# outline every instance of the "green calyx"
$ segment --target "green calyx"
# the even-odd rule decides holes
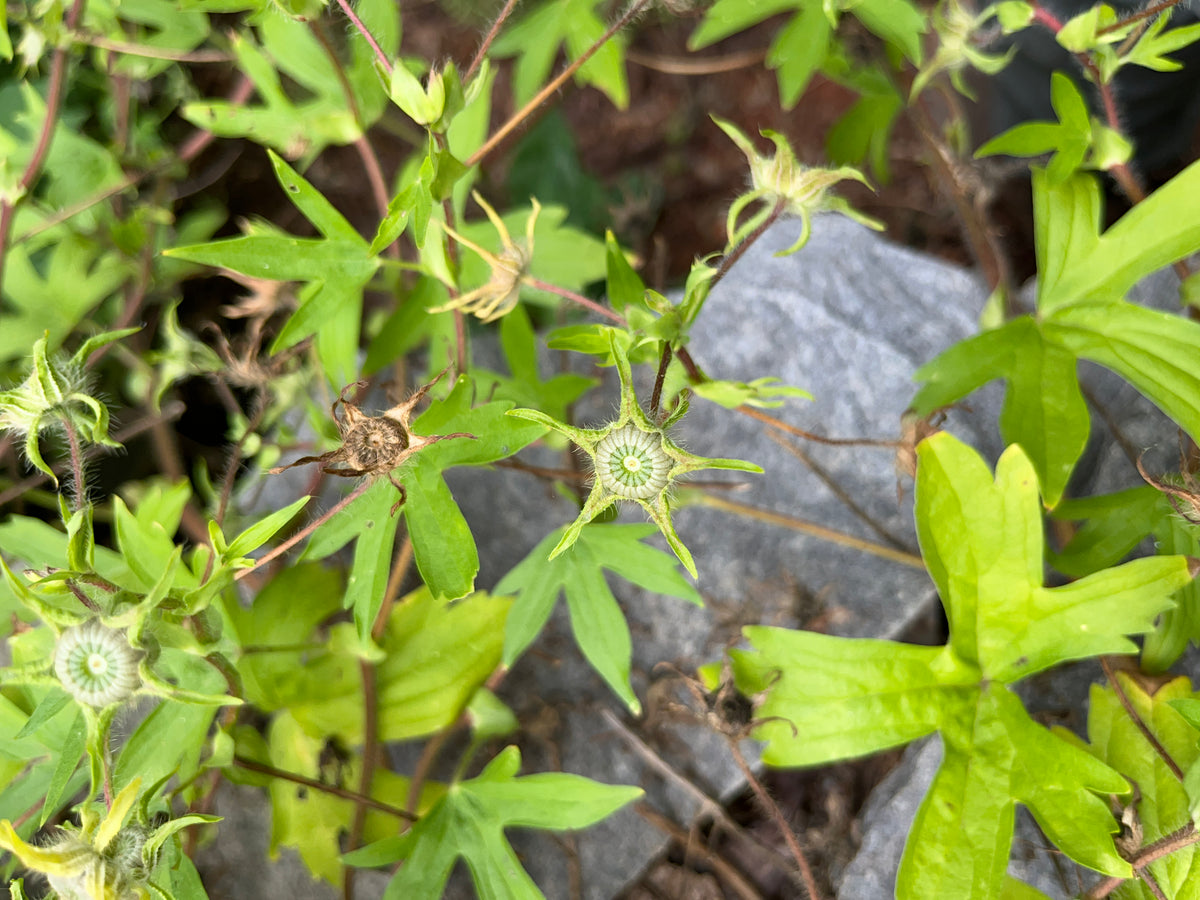
[[[90,383],[84,365],[89,355],[101,346],[133,333],[135,328],[101,334],[86,341],[72,357],[48,353],[46,336],[34,343],[31,373],[19,386],[0,392],[0,429],[23,439],[25,455],[31,464],[58,485],[57,477],[40,453],[39,438],[43,432],[58,433],[71,432],[80,443],[118,446],[108,435],[109,414],[106,405],[90,394]]]
[[[705,469],[722,469],[761,473],[760,466],[742,460],[700,457],[683,450],[670,439],[667,432],[686,412],[687,403],[683,400],[663,423],[654,422],[638,403],[632,384],[632,372],[626,352],[615,331],[610,331],[610,347],[617,366],[621,389],[619,417],[603,428],[585,429],[574,427],[532,409],[513,409],[507,414],[539,423],[566,436],[590,456],[594,474],[592,487],[580,513],[549,556],[552,560],[576,542],[584,526],[615,502],[631,500],[642,506],[693,578],[698,577],[693,557],[676,533],[671,517],[670,493],[676,481],[689,473]]]

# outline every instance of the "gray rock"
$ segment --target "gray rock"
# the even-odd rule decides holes
[[[681,786],[684,778],[714,799],[726,799],[743,786],[723,738],[667,712],[666,699],[687,700],[652,673],[657,664],[670,661],[684,671],[720,657],[745,624],[810,625],[847,636],[900,636],[935,600],[925,572],[770,523],[698,506],[677,510],[675,525],[697,559],[706,609],[648,594],[614,578],[611,584],[629,619],[633,640],[634,686],[648,714],[636,723],[580,656],[562,608],[504,682],[500,692],[521,718],[525,772],[560,769],[610,783],[638,784],[647,790],[646,803],[681,823],[691,822],[701,808],[694,791]],[[840,217],[818,218],[810,245],[792,257],[777,259],[771,254],[795,241],[799,223],[787,222],[772,228],[715,289],[688,345],[696,361],[712,376],[747,381],[770,374],[812,392],[814,402],[794,401],[774,414],[801,428],[835,437],[893,439],[913,390],[913,370],[950,344],[972,333],[987,292],[969,273],[904,249]],[[915,553],[910,484],[900,502],[891,449],[810,444],[801,447],[822,474],[770,439],[761,424],[698,399],[678,431],[683,444],[700,455],[741,457],[762,464],[765,474],[735,478],[747,486],[726,496],[737,502]],[[573,866],[587,900],[613,897],[633,881],[666,844],[665,837],[630,807],[571,840],[534,832],[510,834],[522,860],[548,897],[569,897]],[[576,511],[548,486],[519,471],[453,471],[447,479],[475,532],[482,563],[478,587],[491,587],[554,528],[571,520]],[[994,389],[968,411],[954,412],[953,429],[992,456],[999,454]],[[604,393],[579,410],[582,424],[601,424],[616,405],[615,373],[608,369]],[[653,766],[634,748],[633,735],[661,760]],[[639,372],[639,397],[648,398],[652,372]],[[849,509],[830,484],[852,498],[859,511]],[[223,897],[275,896],[231,890]],[[469,889],[456,882],[449,896],[469,895]],[[643,519],[636,506],[625,517]]]
[[[793,243],[799,225],[789,222],[772,229],[717,287],[698,321],[689,350],[709,375],[745,381],[771,374],[812,392],[814,402],[795,401],[774,413],[796,426],[831,436],[894,439],[913,389],[912,372],[946,346],[972,333],[987,292],[968,273],[891,244],[845,219],[819,218],[810,245],[793,257],[777,259],[771,254]],[[644,699],[654,665],[667,660],[685,671],[719,657],[745,624],[820,625],[834,633],[892,638],[904,632],[934,600],[926,573],[773,524],[694,506],[676,512],[677,529],[696,557],[707,607],[703,611],[669,598],[654,597],[612,579],[634,635],[634,687]],[[649,805],[686,824],[698,813],[699,803],[634,754],[628,741],[603,723],[597,712],[609,708],[670,767],[719,800],[739,791],[743,784],[722,737],[653,713],[635,723],[580,657],[561,609],[535,646],[508,676],[501,692],[525,721],[556,723],[546,746],[525,748],[529,769],[557,767],[608,782],[643,785]],[[846,506],[818,475],[768,436],[762,424],[698,399],[678,430],[685,447],[700,455],[740,457],[761,464],[765,474],[738,478],[746,486],[729,496],[737,502],[916,552],[909,488],[900,503],[891,449],[804,445],[825,476],[851,496],[872,524]],[[483,566],[479,584],[492,584],[549,531],[576,513],[551,490],[519,474],[463,472],[450,481],[478,538]],[[616,896],[666,844],[664,838],[629,808],[575,838],[584,897],[594,900]],[[521,842],[524,862],[549,897],[569,896],[561,848],[551,837],[531,836]],[[957,414],[956,429],[994,456],[999,452],[994,400]],[[615,377],[610,369],[596,419],[580,414],[583,424],[602,424],[616,400]],[[519,510],[521,529],[496,527],[496,508]],[[648,398],[653,372],[640,372],[639,397]],[[642,518],[636,507],[625,516]]]

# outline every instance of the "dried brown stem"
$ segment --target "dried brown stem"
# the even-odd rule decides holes
[[[662,352],[650,401],[650,412],[651,416],[657,415],[659,409],[664,381],[672,356],[670,341],[664,341]]]
[[[804,520],[724,499],[708,493],[697,494],[696,503],[798,531],[828,542],[854,549],[917,569],[925,570],[925,564],[919,556],[885,546]]]
[[[896,440],[865,438],[830,438],[796,427],[753,407],[743,405],[736,408],[737,412],[755,419],[783,432],[808,441],[831,446],[854,446],[887,448],[893,450],[899,447],[900,442]]]
[[[710,797],[699,787],[669,764],[608,708],[601,710],[601,717],[630,747],[649,767],[680,788],[697,802],[700,816],[708,817],[720,828],[732,836],[751,844],[763,851],[776,867],[785,872],[793,870],[788,857],[746,830],[729,816],[722,804]]]
[[[653,826],[679,843],[685,849],[685,861],[693,853],[700,857],[741,900],[762,900],[762,895],[727,861],[718,853],[701,843],[692,841],[692,834],[672,820],[646,804],[642,803],[634,808],[639,815]]]
[[[1182,849],[1200,842],[1200,834],[1193,823],[1188,824],[1142,848],[1135,853],[1130,860],[1136,874],[1156,861]],[[1081,900],[1100,900],[1110,895],[1129,879],[1111,876],[1104,879],[1082,896]]]
[[[811,900],[823,900],[823,895],[816,883],[811,866],[796,836],[779,807],[770,796],[745,759],[735,738],[730,738],[729,745],[734,759],[762,807],[766,811],[778,828],[799,868],[804,886]]]
[[[238,767],[284,780],[353,802],[390,815],[412,821],[417,818],[407,811],[346,789],[331,785],[265,764],[241,757],[234,757],[233,764]]]

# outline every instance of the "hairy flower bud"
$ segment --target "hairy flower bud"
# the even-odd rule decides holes
[[[54,433],[70,432],[80,442],[117,446],[108,436],[109,413],[106,406],[90,393],[90,382],[84,366],[87,357],[100,346],[136,331],[129,329],[98,335],[86,341],[72,357],[48,352],[46,335],[34,344],[31,373],[19,386],[0,392],[0,430],[24,439],[24,453],[33,466],[47,475],[57,484],[57,478],[40,453],[39,438],[43,432]]]

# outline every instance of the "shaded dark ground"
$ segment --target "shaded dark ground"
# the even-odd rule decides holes
[[[647,19],[641,23],[631,42],[628,71],[631,101],[628,110],[616,110],[600,92],[572,87],[532,125],[485,162],[482,190],[499,203],[527,192],[537,178],[539,199],[569,206],[575,224],[600,231],[608,226],[641,257],[647,283],[660,289],[680,284],[694,258],[724,247],[726,209],[747,183],[745,157],[707,117],[712,113],[732,121],[749,134],[768,127],[787,135],[802,162],[825,165],[824,144],[828,130],[855,98],[838,85],[818,79],[793,111],[780,110],[775,75],[761,65],[775,22],[751,30],[697,54],[688,54],[685,42],[696,21]],[[899,754],[882,754],[866,760],[808,772],[772,772],[766,776],[768,788],[809,851],[824,891],[858,847],[858,814],[871,788],[894,766]],[[951,202],[927,159],[928,147],[912,125],[902,119],[892,143],[892,179],[875,193],[854,184],[840,190],[856,207],[885,222],[891,239],[963,265],[973,264]],[[677,841],[624,900],[732,898],[713,871],[722,861],[738,869],[763,898],[796,897],[796,890],[719,836],[697,833]],[[231,209],[231,223],[241,216],[262,216],[289,230],[301,231],[306,225],[277,187],[264,154],[237,142],[218,142],[193,168],[192,177]],[[483,23],[466,24],[447,17],[439,3],[405,4],[403,52],[429,59],[454,59],[465,67],[477,46]],[[348,214],[358,209],[363,229],[373,229],[373,206],[357,155],[349,148],[332,148],[306,174]],[[992,216],[1019,278],[1032,273],[1027,184],[989,184],[998,201]],[[786,853],[781,837],[748,795],[735,800],[729,809],[740,823]],[[389,176],[410,150],[398,125],[372,135]],[[207,300],[200,309],[227,302],[236,286],[219,278],[196,288]],[[508,117],[507,72],[501,71],[494,118],[497,123]],[[927,644],[944,640],[943,623],[933,620],[910,639]],[[220,438],[225,428],[205,423],[196,430]],[[708,74],[678,74],[684,64],[709,68]],[[197,397],[190,409],[212,409],[219,404]]]

